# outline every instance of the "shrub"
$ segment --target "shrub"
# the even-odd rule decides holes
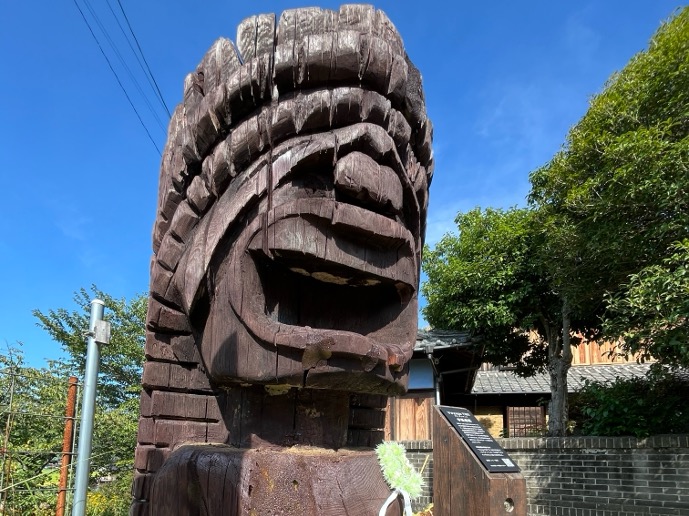
[[[641,438],[656,434],[679,433],[689,433],[689,409],[686,405],[686,401],[689,397],[689,381],[688,377],[662,371],[653,371],[645,377],[634,379],[624,379],[618,378],[612,383],[588,382],[584,388],[572,397],[570,415],[577,423],[577,430],[584,435],[613,436],[632,435]]]

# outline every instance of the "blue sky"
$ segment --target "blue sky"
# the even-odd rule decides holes
[[[35,325],[32,309],[73,308],[72,292],[93,284],[116,297],[130,297],[148,289],[151,230],[155,214],[159,156],[121,90],[72,1],[19,2],[1,1],[0,57],[3,71],[0,83],[0,158],[3,189],[0,216],[0,347],[20,341],[32,366],[60,355],[60,347]],[[652,34],[682,3],[667,0],[527,1],[500,0],[493,2],[384,0],[377,3],[398,27],[410,57],[422,72],[429,115],[434,124],[436,167],[431,193],[427,240],[431,245],[452,228],[456,213],[478,206],[506,207],[525,204],[529,172],[546,163],[560,147],[569,128],[585,113],[589,97],[600,90],[611,73],[622,68],[632,55],[645,48]],[[144,1],[120,0],[170,109],[181,100],[183,80],[218,36],[234,38],[237,24],[249,15],[315,4],[311,2]],[[109,9],[119,10],[117,0],[88,0],[90,5],[114,40],[143,88],[147,87]],[[159,149],[166,137],[108,46],[104,47]],[[320,1],[317,5],[336,9],[341,2]],[[166,115],[160,106],[155,110],[166,126]],[[91,19],[83,0],[77,2]],[[144,89],[153,105],[152,91]],[[94,22],[95,33],[105,41]]]

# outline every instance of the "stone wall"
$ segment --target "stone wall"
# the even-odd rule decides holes
[[[663,435],[644,439],[626,437],[516,438],[498,440],[520,467],[527,482],[528,516],[540,515],[565,516],[622,516],[689,515],[689,435]],[[426,482],[425,494],[413,504],[416,511],[432,502],[432,441],[404,441],[410,461],[418,470],[426,463],[423,476]]]

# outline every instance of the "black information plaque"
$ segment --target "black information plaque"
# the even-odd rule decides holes
[[[438,406],[441,412],[458,432],[487,470],[491,473],[497,473],[520,472],[520,468],[513,462],[504,450],[477,420],[469,410],[463,408],[444,406]]]

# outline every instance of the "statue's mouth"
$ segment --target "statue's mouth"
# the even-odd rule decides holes
[[[203,295],[204,271],[209,270],[208,295],[212,323],[204,332],[204,354],[209,373],[219,381],[232,378],[250,381],[296,383],[294,368],[282,375],[279,363],[273,376],[245,376],[224,365],[233,361],[224,350],[237,334],[237,342],[260,342],[267,352],[284,350],[300,368],[299,385],[318,387],[319,376],[332,376],[335,369],[351,372],[358,368],[372,380],[366,388],[374,392],[392,392],[404,385],[405,365],[410,358],[416,331],[417,292],[420,256],[420,207],[416,191],[419,168],[409,165],[410,156],[393,136],[407,133],[384,128],[377,124],[361,122],[323,132],[314,132],[276,143],[252,161],[232,182],[197,228],[178,283],[188,314]],[[241,131],[231,141],[241,150],[240,141]],[[233,314],[222,314],[229,301]],[[246,331],[253,336],[247,340],[242,336]],[[256,366],[256,370],[267,371],[267,366]]]
[[[417,243],[403,222],[410,214],[404,208],[404,187],[392,169],[380,165],[365,153],[353,152],[335,160],[327,153],[306,151],[299,156],[298,163],[308,162],[308,168],[294,167],[278,181],[267,202],[274,205],[264,215],[257,217],[245,230],[233,249],[231,260],[245,278],[243,290],[235,289],[230,295],[232,307],[251,333],[265,342],[304,350],[304,369],[316,366],[309,349],[315,346],[321,359],[333,355],[360,359],[364,369],[371,369],[380,363],[395,369],[409,358],[400,345],[409,340],[410,329],[399,323],[405,310],[416,310],[416,287],[418,280]]]
[[[414,258],[414,245],[411,234],[400,225],[382,216],[352,205],[326,199],[301,199],[284,205],[269,212],[265,225],[252,240],[249,248],[258,261],[263,257],[298,274],[324,283],[342,286],[362,287],[386,284],[395,287],[403,301],[413,294],[416,277],[416,266]]]
[[[413,240],[410,233],[400,225],[383,216],[346,203],[325,199],[299,199],[272,210],[248,245],[249,253],[243,257],[244,264],[254,266],[262,287],[249,299],[252,310],[262,318],[258,331],[268,328],[277,333],[285,330],[284,326],[308,327],[314,330],[334,330],[352,332],[362,335],[374,334],[395,319],[414,295],[417,275]]]

